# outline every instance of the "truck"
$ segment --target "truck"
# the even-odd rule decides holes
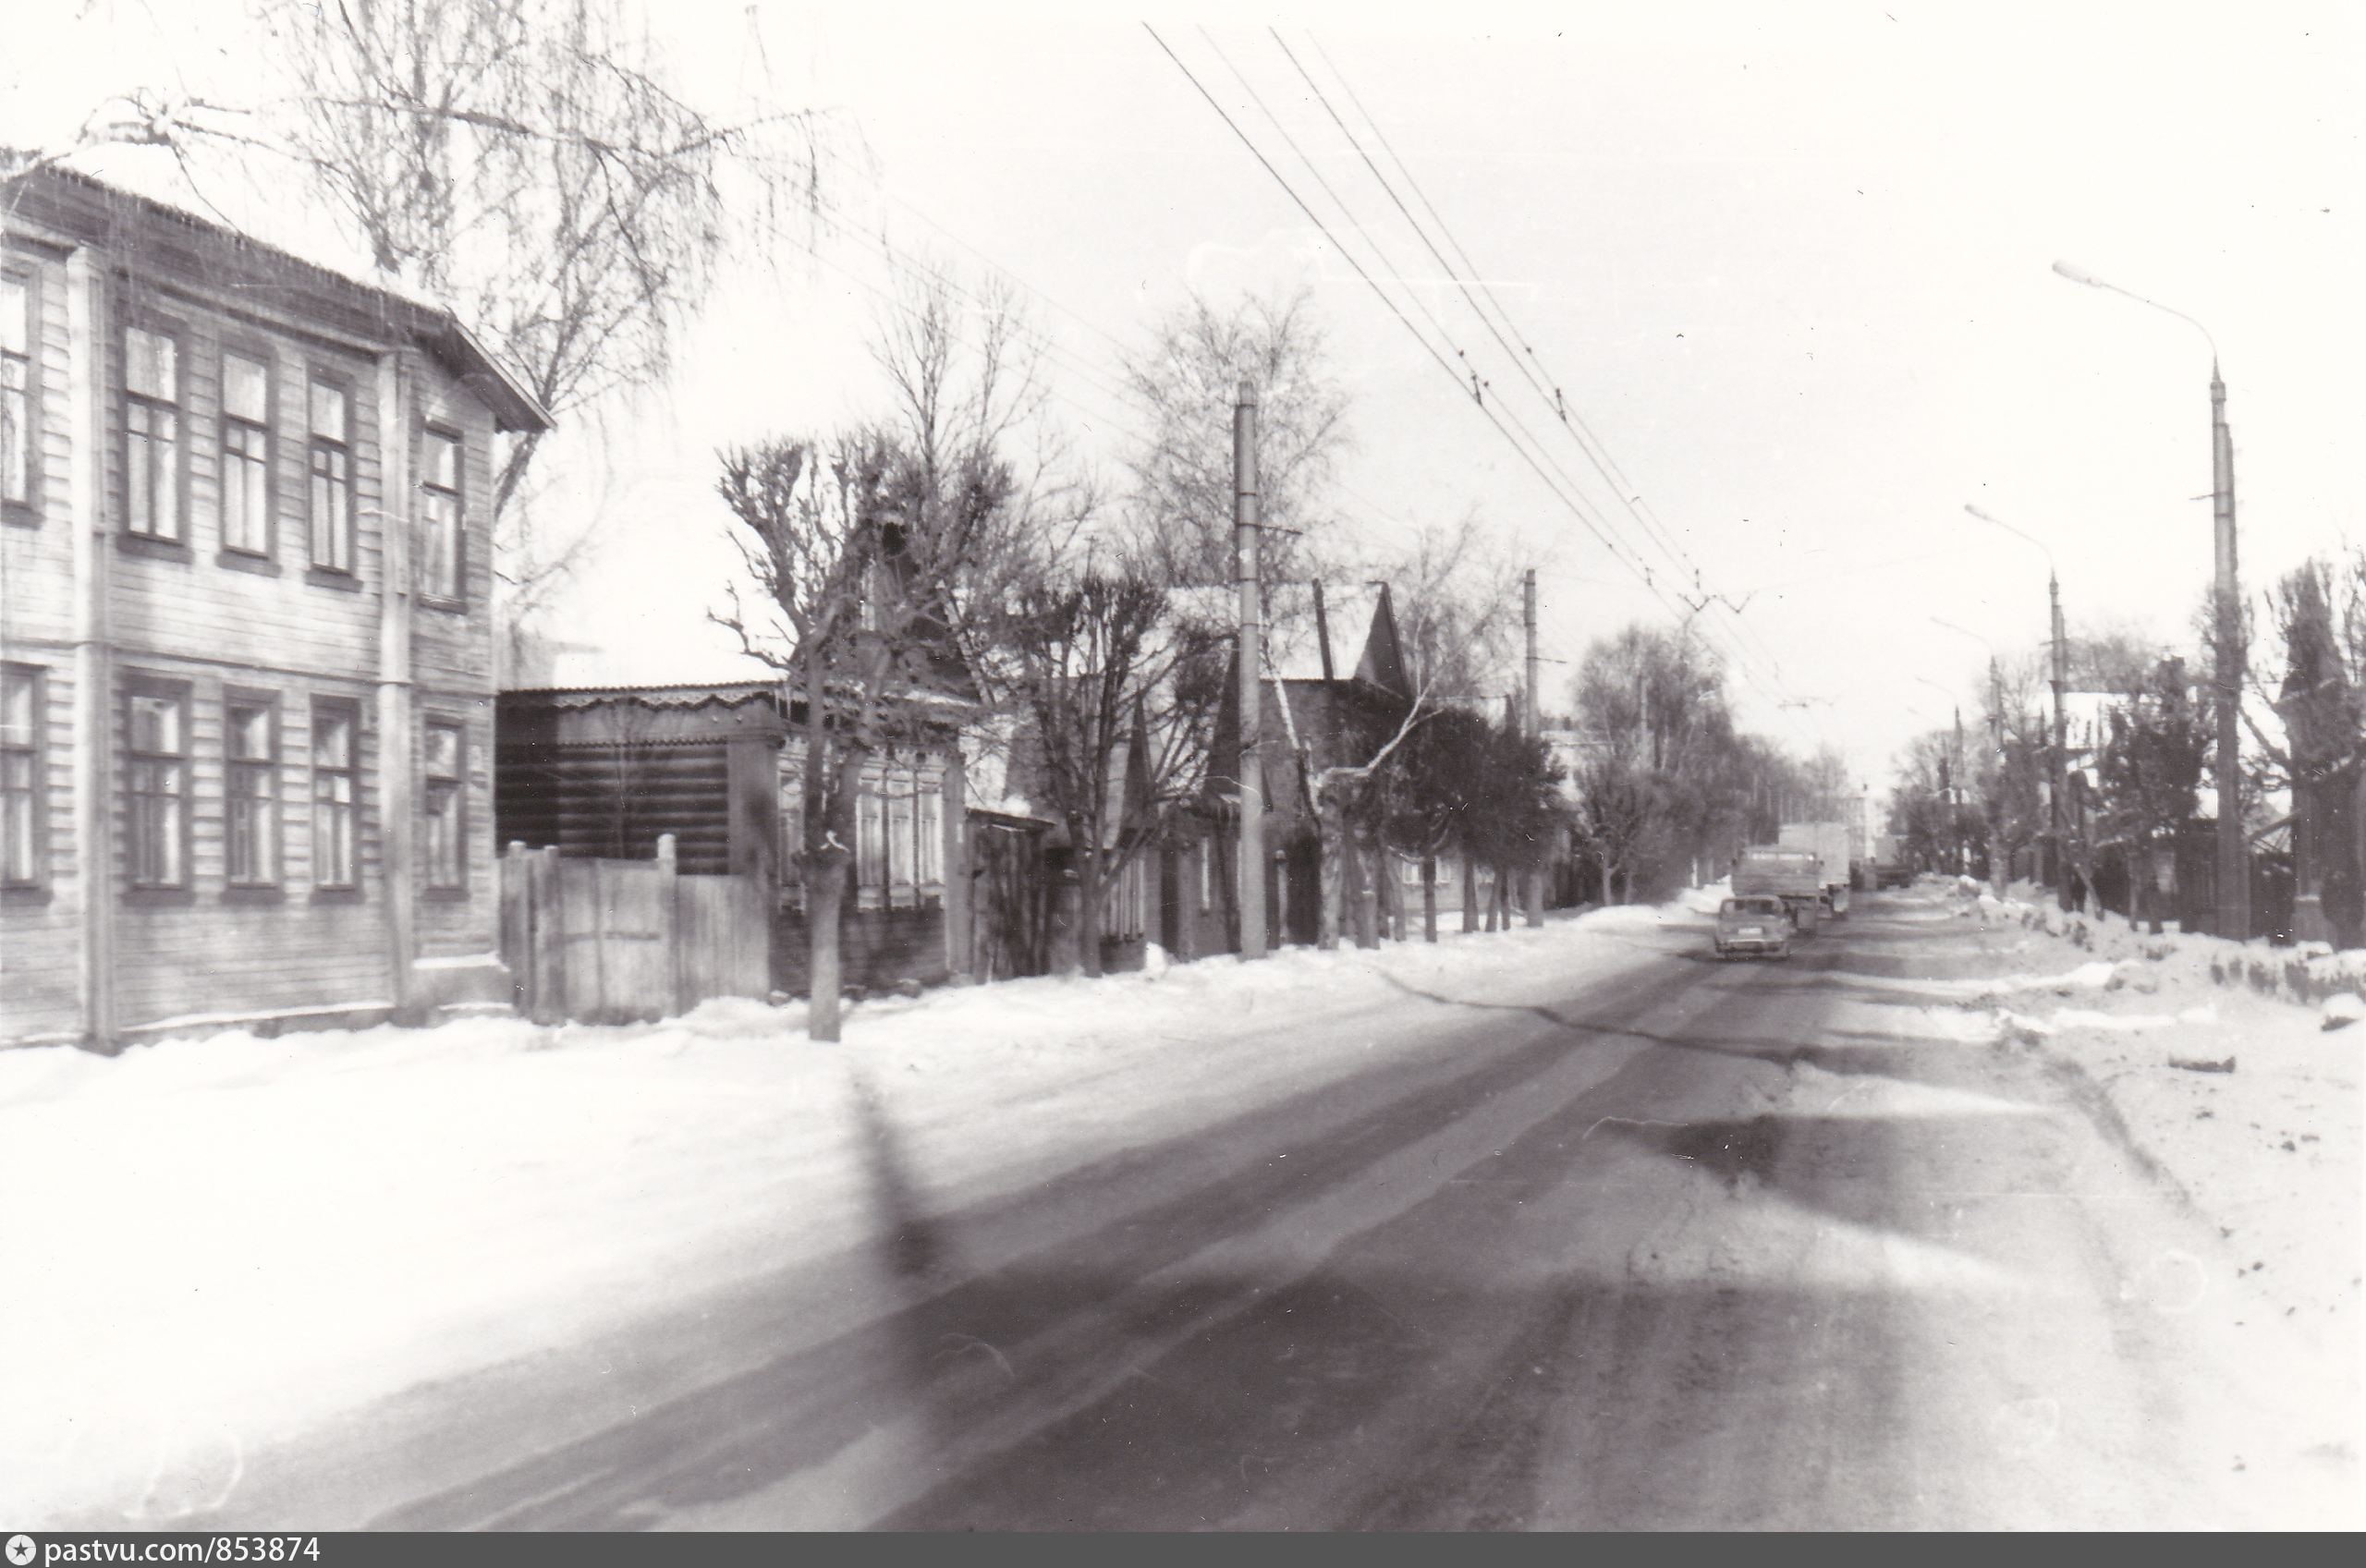
[[[1746,847],[1736,856],[1730,873],[1730,892],[1737,898],[1769,895],[1781,899],[1795,927],[1811,932],[1818,922],[1823,900],[1820,858],[1813,851],[1773,845]]]
[[[1872,859],[1873,874],[1871,885],[1878,889],[1908,886],[1911,882],[1913,874],[1905,858],[1902,846],[1897,837],[1892,834],[1877,834],[1872,841]]]
[[[1842,821],[1785,823],[1779,828],[1779,846],[1812,852],[1820,862],[1818,878],[1828,909],[1836,918],[1845,918],[1848,909],[1850,840],[1848,825]]]

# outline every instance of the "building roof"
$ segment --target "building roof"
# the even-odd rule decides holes
[[[536,396],[476,339],[450,310],[384,283],[364,283],[148,196],[121,188],[71,169],[52,165],[18,176],[7,184],[7,214],[92,246],[121,245],[127,222],[136,222],[156,237],[148,249],[161,267],[207,282],[238,281],[248,297],[279,296],[275,302],[289,312],[366,338],[411,341],[436,357],[492,413],[499,430],[522,432],[548,431],[554,419]]]

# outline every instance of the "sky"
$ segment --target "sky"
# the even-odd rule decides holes
[[[1684,627],[1726,658],[1742,722],[1802,751],[1831,744],[1879,791],[1909,736],[1979,711],[1988,652],[2026,657],[2044,638],[2049,563],[2070,620],[2189,648],[2212,567],[2208,387],[2214,343],[2227,388],[2246,590],[2366,534],[2352,455],[2365,423],[2366,277],[2366,22],[2340,5],[1334,6],[1205,6],[1129,18],[1093,6],[790,6],[763,2],[653,7],[651,35],[702,105],[822,109],[851,155],[825,163],[816,250],[739,261],[711,297],[671,383],[582,421],[552,452],[552,507],[599,522],[601,547],[561,606],[575,682],[734,679],[749,669],[707,620],[736,562],[712,482],[719,445],[877,415],[884,395],[864,346],[884,275],[880,241],[964,275],[1010,278],[1052,345],[1052,408],[1079,452],[1116,470],[1141,419],[1117,397],[1119,354],[1189,295],[1306,287],[1353,403],[1337,512],[1349,543],[1375,554],[1474,511],[1506,560],[1538,567],[1548,711],[1591,641],[1638,619]],[[11,0],[31,42],[0,60],[0,139],[55,141],[108,92],[168,79],[213,96],[262,91],[240,5]],[[1491,330],[1393,202],[1428,201],[1431,238],[1502,308]],[[82,166],[145,188],[174,177],[150,152],[104,152]],[[1391,198],[1298,72],[1294,53],[1394,185]],[[263,214],[328,261],[339,241],[286,208]],[[2063,279],[2060,259],[2204,324]],[[1213,107],[1194,77],[1323,221],[1317,225]],[[1973,504],[2043,544],[1968,517]],[[1438,361],[1482,375],[1480,400]]]

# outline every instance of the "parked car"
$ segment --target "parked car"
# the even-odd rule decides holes
[[[1719,908],[1714,940],[1716,953],[1721,958],[1738,954],[1757,954],[1787,958],[1794,921],[1782,898],[1771,895],[1749,895],[1725,898]]]

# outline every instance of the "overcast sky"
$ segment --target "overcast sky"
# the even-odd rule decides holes
[[[1115,462],[1136,419],[1113,396],[1117,352],[1189,290],[1310,286],[1354,405],[1342,516],[1377,550],[1413,524],[1479,511],[1511,553],[1541,568],[1545,652],[1564,661],[1630,619],[1681,617],[1680,595],[1725,597],[1692,623],[1733,663],[1744,722],[1804,749],[1828,739],[1881,787],[1905,738],[1977,703],[1986,651],[1937,615],[2015,655],[2044,638],[2046,558],[1963,512],[1973,502],[2050,545],[2072,623],[2128,623],[2184,646],[2210,576],[2209,343],[2177,318],[2054,274],[2059,258],[2206,323],[2227,381],[2247,589],[2366,532],[2356,460],[2365,422],[2364,30],[2353,6],[1489,6],[1208,7],[1151,16],[1152,26],[1331,229],[1311,224],[1144,27],[1096,6],[669,5],[650,25],[706,103],[832,108],[869,155],[824,168],[833,212],[905,251],[1007,272],[1057,346],[1055,407],[1084,449]],[[840,235],[801,263],[734,271],[670,387],[562,449],[566,506],[600,513],[606,544],[567,604],[567,634],[604,650],[574,667],[600,681],[732,678],[737,656],[702,621],[732,564],[711,480],[717,444],[875,412],[881,395],[861,345],[881,266],[875,246]],[[166,72],[209,93],[256,90],[240,6],[95,0],[8,0],[30,19],[0,62],[0,139],[55,140],[100,96]],[[1360,133],[1350,88],[1507,313],[1522,347],[1632,488],[1610,486],[1470,310],[1264,28],[1271,21]],[[1465,352],[1491,386],[1483,411],[1374,293],[1370,271],[1450,362]],[[1537,476],[1486,413],[1526,423],[1569,504]],[[166,176],[119,152],[85,166],[150,187]],[[1334,208],[1274,118],[1346,205]]]

